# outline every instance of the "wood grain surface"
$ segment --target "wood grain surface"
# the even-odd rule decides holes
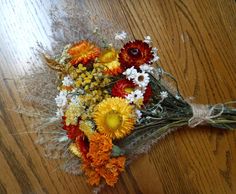
[[[73,2],[84,6],[101,17],[107,18],[137,38],[141,38],[145,35],[150,35],[153,39],[155,47],[159,47],[160,65],[175,76],[179,83],[181,91],[185,97],[194,96],[197,103],[219,103],[236,99],[236,83],[235,79],[236,71],[236,2],[232,0],[87,0]],[[44,194],[91,193],[91,188],[86,183],[85,178],[68,174],[58,169],[59,161],[47,160],[43,155],[42,148],[34,143],[35,135],[30,133],[20,133],[28,130],[28,125],[33,122],[10,109],[22,103],[17,88],[17,82],[16,77],[23,75],[31,69],[34,58],[34,52],[31,48],[36,46],[37,40],[45,45],[50,45],[50,20],[49,13],[51,2],[61,4],[60,0],[0,0],[0,194]],[[104,188],[101,193],[173,194],[177,193],[182,194],[208,193],[215,194],[236,194],[236,132],[225,131],[206,127],[197,127],[193,129],[185,127],[171,134],[154,146],[151,152],[141,157],[127,168],[114,188]]]

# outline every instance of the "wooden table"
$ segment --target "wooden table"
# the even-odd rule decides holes
[[[124,29],[136,38],[142,38],[146,35],[150,35],[153,39],[154,45],[159,48],[160,65],[175,76],[179,83],[181,91],[185,97],[194,96],[197,103],[219,103],[236,99],[236,83],[235,79],[236,69],[236,4],[234,0],[115,0],[88,0],[73,1],[67,0],[73,5],[78,5],[116,24],[117,29]],[[23,75],[32,69],[34,60],[34,50],[37,40],[46,46],[50,44],[50,21],[49,12],[52,1],[60,7],[63,1],[1,0],[0,5],[0,193],[18,194],[69,193],[88,193],[92,190],[86,183],[84,178],[68,174],[58,169],[59,161],[48,160],[43,157],[42,148],[34,143],[35,135],[30,133],[29,126],[34,120],[26,118],[12,110],[22,103],[17,89],[18,81],[17,77]],[[179,194],[192,193],[232,194],[236,192],[236,132],[231,132],[205,127],[197,127],[193,129],[183,128],[171,134],[154,146],[151,152],[141,157],[128,167],[114,188],[104,188],[101,193],[138,193],[151,194],[160,193]]]

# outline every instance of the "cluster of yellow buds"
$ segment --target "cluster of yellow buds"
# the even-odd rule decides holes
[[[74,81],[75,79],[75,87],[77,88],[81,88],[84,92],[85,93],[81,95],[77,98],[79,98],[79,102],[84,106],[86,110],[83,111],[80,116],[82,120],[91,119],[93,114],[94,108],[98,103],[107,98],[111,96],[110,95],[108,91],[105,87],[109,84],[111,83],[111,78],[110,80],[109,75],[105,75],[104,72],[104,68],[101,64],[95,63],[94,62],[93,67],[94,68],[84,66],[80,63],[77,67],[71,66],[68,70],[68,72],[70,76]]]

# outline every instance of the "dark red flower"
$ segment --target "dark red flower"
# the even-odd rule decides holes
[[[153,59],[153,55],[151,51],[152,49],[148,44],[140,40],[134,40],[136,41],[131,41],[125,44],[123,48],[121,50],[119,54],[119,61],[124,69],[125,69],[129,68],[133,66],[137,68],[141,65],[147,63],[145,64],[149,64],[151,59]]]
[[[114,85],[112,89],[112,96],[124,98],[130,93],[134,91],[137,86],[137,85],[132,82],[132,81],[125,79],[120,79],[122,80],[118,80]],[[143,103],[146,104],[149,100],[152,94],[152,89],[150,85],[151,84],[149,84],[146,89],[144,95]]]

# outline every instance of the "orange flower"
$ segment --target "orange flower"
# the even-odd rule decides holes
[[[89,161],[85,162],[85,163],[82,168],[84,171],[86,176],[88,177],[87,182],[91,185],[98,185],[100,182],[101,178],[100,174],[93,169],[90,165],[91,164],[87,162]]]
[[[117,182],[120,172],[124,171],[125,162],[126,158],[124,157],[120,157],[116,158],[111,158],[105,166],[98,171],[99,173],[105,180],[108,185],[113,186]]]
[[[107,136],[103,134],[95,133],[95,134],[91,136],[90,141],[89,152],[87,155],[88,158],[91,159],[92,162],[94,166],[98,166],[103,165],[108,159],[109,161],[111,151],[112,149],[112,139]]]
[[[125,162],[126,158],[122,156],[116,158],[112,158],[110,157],[112,149],[112,142],[110,138],[103,134],[95,133],[90,137],[90,142],[89,151],[87,155],[87,157],[82,157],[83,161],[82,170],[84,170],[86,176],[87,176],[88,180],[87,180],[89,184],[93,185],[97,185],[100,183],[101,177],[103,177],[108,185],[113,186],[117,182],[120,172],[124,171]]]
[[[100,55],[100,49],[93,44],[87,41],[83,40],[84,41],[80,41],[80,42],[73,45],[72,46],[72,47],[68,49],[68,53],[71,57],[70,63],[75,66],[81,63],[84,65],[86,65],[89,61],[93,60]]]
[[[124,171],[125,163],[126,158],[122,156],[121,157],[115,158],[111,158],[108,160],[107,160],[105,164],[101,166],[94,166],[94,164],[92,161],[88,160],[84,161],[83,167],[82,169],[84,170],[85,174],[88,178],[87,182],[91,185],[97,185],[100,183],[101,177],[103,177],[108,185],[113,186],[118,181],[118,177],[121,172]]]

